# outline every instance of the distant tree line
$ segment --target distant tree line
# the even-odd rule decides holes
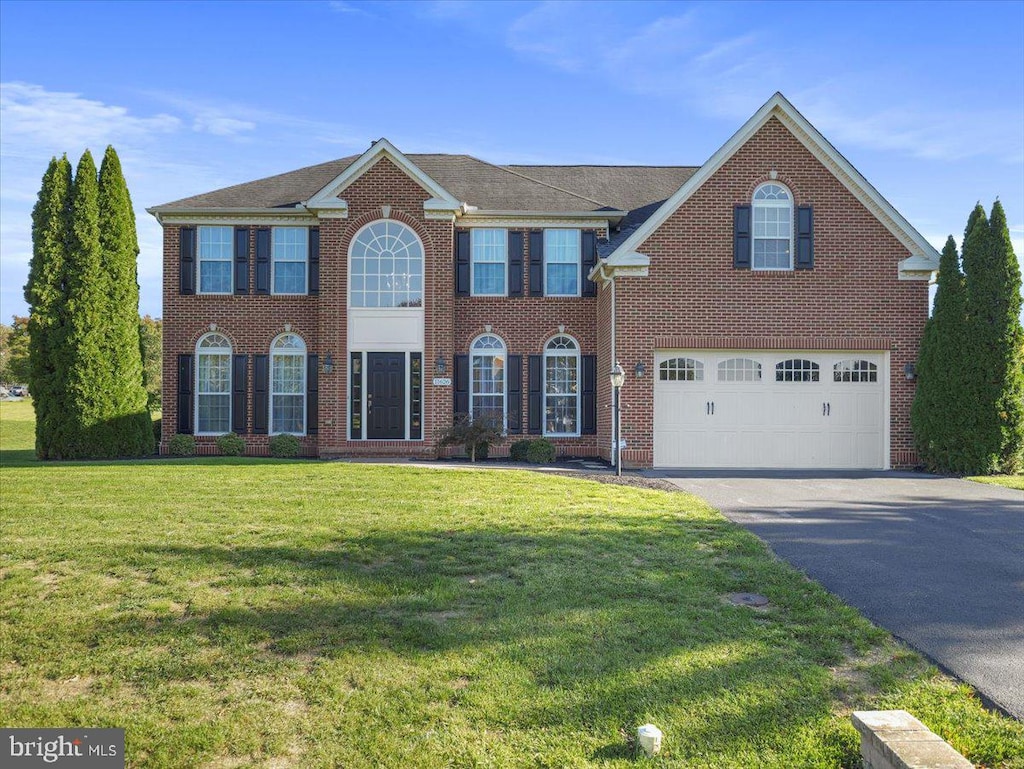
[[[911,417],[919,458],[933,471],[956,474],[1017,473],[1024,467],[1024,330],[1021,325],[1021,270],[1011,243],[1005,213],[1000,201],[996,201],[988,218],[979,202],[969,216],[961,255],[951,235],[942,252],[934,310],[925,328],[917,364],[918,384]]]
[[[28,384],[30,377],[29,332],[29,317],[13,315],[11,325],[0,323],[0,384]],[[160,410],[162,387],[162,320],[145,314],[139,318],[140,343],[143,360],[143,376],[150,412]]]
[[[36,414],[36,454],[43,460],[144,456],[154,451],[154,439],[143,377],[143,359],[138,308],[137,256],[139,252],[134,214],[118,156],[113,148],[108,146],[98,173],[90,151],[83,154],[73,175],[67,156],[50,160],[32,216],[33,250],[25,298],[30,310],[27,327],[30,364],[28,382]]]

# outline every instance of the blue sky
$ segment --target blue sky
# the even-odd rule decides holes
[[[0,1],[0,317],[26,312],[22,294],[30,252],[30,213],[47,160],[66,151],[74,164],[87,146],[98,158],[111,142],[121,156],[139,220],[141,311],[160,315],[160,229],[144,207],[362,151],[383,135],[405,152],[465,152],[495,163],[701,164],[778,89],[938,248],[950,232],[960,240],[968,212],[978,199],[988,208],[997,196],[1004,202],[1017,255],[1024,254],[1024,2],[968,3],[473,3],[467,2],[57,3]]]

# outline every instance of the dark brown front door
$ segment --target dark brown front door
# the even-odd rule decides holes
[[[404,439],[406,406],[405,389],[405,353],[367,353],[367,439]]]

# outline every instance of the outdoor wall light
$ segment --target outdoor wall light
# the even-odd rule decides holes
[[[333,370],[334,365],[333,358],[331,354],[327,354],[324,359],[323,364],[323,370],[325,374],[331,374]]]
[[[642,378],[646,372],[646,368],[644,362],[640,360],[635,366],[634,370],[636,378]]]
[[[439,354],[435,362],[435,371],[438,376],[444,376],[446,369],[446,361],[443,355]]]
[[[904,372],[906,379],[911,380],[916,379],[916,368],[914,363],[911,362],[904,365]]]

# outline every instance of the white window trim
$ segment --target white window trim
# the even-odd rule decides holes
[[[225,335],[219,332],[211,332],[201,336],[196,342],[195,351],[193,412],[194,436],[219,436],[232,431],[233,416],[232,411],[233,377],[233,348]],[[200,389],[199,385],[200,367],[200,356],[205,355],[224,355],[228,355],[228,388],[227,393],[229,409],[228,428],[225,432],[200,431],[199,409]],[[202,342],[212,336],[219,336],[228,341],[228,347],[200,348]]]
[[[502,433],[507,434],[508,400],[508,357],[507,346],[504,340],[496,334],[486,333],[475,338],[470,346],[469,375],[469,410],[471,418],[473,413],[473,400],[475,395],[473,374],[474,368],[473,361],[474,357],[491,357],[495,354],[501,354],[504,358],[502,404]],[[499,350],[495,348],[476,350],[474,348],[477,342],[484,337],[492,337],[499,340],[503,347]],[[479,394],[481,396],[492,394]]]
[[[268,389],[269,393],[268,404],[268,435],[288,434],[303,437],[307,435],[308,427],[308,393],[307,389],[308,361],[308,348],[303,338],[294,332],[286,332],[275,337],[270,346],[269,376]],[[276,357],[289,356],[298,356],[298,352],[292,349],[275,351],[278,340],[285,336],[294,336],[302,341],[303,347],[301,354],[302,360],[302,379],[301,396],[303,400],[303,424],[304,430],[300,432],[282,431],[275,431],[273,418],[274,410],[274,362]],[[295,394],[281,394],[291,396]]]
[[[201,225],[196,228],[196,246],[195,250],[196,280],[195,290],[197,295],[203,295],[226,296],[234,294],[234,227],[223,225]],[[229,291],[202,291],[202,267],[203,261],[201,249],[202,237],[202,231],[210,229],[229,229],[231,233],[231,248],[229,260],[213,259],[205,260],[221,262],[227,261],[231,268],[230,272]]]
[[[750,258],[752,271],[779,272],[785,272],[794,271],[795,257],[795,202],[792,192],[787,186],[778,181],[768,181],[757,186],[751,199],[751,225]],[[757,240],[780,240],[780,238],[757,238],[754,233],[756,213],[757,207],[770,208],[788,208],[790,212],[789,221],[789,265],[785,267],[755,267],[755,245]],[[784,204],[780,201],[769,200],[757,201],[756,196],[758,191],[768,185],[778,186],[785,190],[790,199]]]
[[[577,228],[547,228],[543,231],[544,245],[543,274],[544,292],[544,296],[561,297],[577,297],[581,296],[582,286],[582,278],[581,274],[582,268],[582,230]],[[563,230],[571,230],[577,232],[577,251],[576,266],[577,270],[576,293],[549,293],[548,288],[548,254],[547,233],[550,231],[561,231]],[[563,262],[556,262],[552,264],[566,264]]]
[[[377,219],[362,226],[353,235],[349,244],[347,260],[346,298],[348,310],[359,312],[366,310],[371,311],[385,311],[389,313],[424,313],[427,294],[426,289],[426,276],[427,254],[422,240],[417,232],[411,227],[395,220]],[[389,221],[398,223],[412,234],[419,246],[421,255],[420,290],[420,306],[408,307],[379,307],[355,306],[352,302],[353,289],[352,284],[353,273],[352,264],[355,257],[353,251],[360,237],[364,231],[377,224]]]
[[[581,383],[580,379],[581,369],[581,354],[578,340],[569,334],[559,333],[546,341],[544,346],[542,384],[542,433],[544,437],[561,438],[567,438],[580,437],[581,415]],[[577,391],[575,395],[576,411],[576,420],[577,430],[571,433],[567,432],[548,432],[546,419],[548,394],[547,389],[547,357],[568,357],[574,355],[576,360],[576,375]],[[553,339],[563,336],[571,340],[575,345],[575,351],[570,351],[563,349],[549,350],[548,346]]]
[[[272,295],[285,296],[309,296],[309,228],[302,226],[276,226],[271,228],[271,249],[270,260],[271,266],[270,287]],[[304,266],[304,279],[305,291],[301,292],[279,292],[275,290],[277,260],[274,253],[274,232],[285,229],[305,230],[305,251],[302,263]],[[293,263],[299,263],[294,260],[281,260]]]
[[[497,297],[504,297],[508,296],[509,281],[508,278],[508,233],[507,229],[501,228],[482,228],[470,230],[470,296]],[[494,231],[499,231],[503,234],[504,252],[504,257],[501,263],[503,266],[503,291],[499,293],[489,293],[477,292],[475,289],[475,274],[476,260],[474,257],[474,251],[475,239],[478,232],[487,230]],[[498,262],[489,262],[489,264],[495,264]]]

